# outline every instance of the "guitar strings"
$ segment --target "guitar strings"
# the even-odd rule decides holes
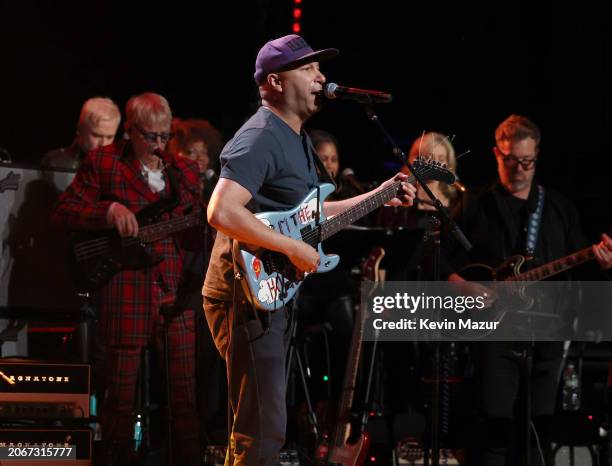
[[[340,226],[337,224],[342,224],[347,217],[350,218],[353,214],[362,209],[366,202],[371,200],[375,197],[384,197],[391,194],[395,194],[401,182],[399,181],[394,183],[378,193],[365,199],[361,202],[341,213],[325,221],[317,228],[310,231],[303,236],[303,240],[310,244],[317,243],[323,232],[323,228],[330,228],[328,237],[338,231],[335,227]],[[422,176],[426,176],[432,169],[438,168],[442,165],[429,158],[419,166]],[[414,175],[410,175],[406,181],[413,184],[415,180]]]
[[[371,201],[376,197],[381,198],[391,194],[395,194],[402,181],[397,181],[383,190],[365,199],[361,202],[341,213],[325,221],[317,228],[310,231],[303,236],[303,240],[309,244],[318,243],[325,227],[330,229],[324,233],[329,233],[328,237],[337,232],[339,224],[342,224],[348,218],[362,209],[366,205],[367,201]],[[444,164],[439,163],[428,157],[427,156],[425,161],[420,161],[418,168],[421,176],[425,177],[437,169],[438,171]],[[414,175],[410,175],[405,181],[414,184],[415,179]],[[422,158],[425,156],[419,156]]]
[[[108,250],[110,245],[110,238],[106,237],[80,242],[76,247],[75,245],[75,255],[81,260],[86,260]],[[169,224],[175,224],[175,226],[180,227],[185,224],[189,225],[190,221],[199,219],[199,214],[194,214],[183,217],[174,218],[160,222],[154,225],[144,226],[141,231],[144,236],[164,227],[165,227]],[[131,246],[142,241],[141,238],[128,237],[130,238],[121,238],[122,244],[124,246]]]
[[[98,238],[98,239],[82,242],[75,246],[75,253],[79,258],[86,259],[94,256],[108,249],[110,245],[110,238]],[[143,241],[141,238],[122,238],[123,246],[130,246],[135,243]],[[163,225],[156,225],[155,228],[151,228],[146,232],[154,231]],[[178,222],[178,226],[182,226],[181,223],[189,225],[188,221],[183,222]]]
[[[307,243],[312,244],[311,242],[318,242],[319,238],[321,235],[323,226],[331,226],[333,232],[334,224],[342,224],[341,220],[344,220],[352,214],[355,213],[363,207],[366,202],[372,200],[376,197],[384,198],[386,196],[396,192],[402,181],[397,181],[387,187],[379,192],[365,199],[361,202],[341,213],[325,221],[317,228],[310,231],[304,235],[302,239]],[[414,180],[414,176],[410,176],[407,181],[410,182]]]

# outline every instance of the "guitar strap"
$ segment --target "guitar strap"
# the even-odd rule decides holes
[[[167,165],[165,169],[170,187],[169,191],[170,195],[165,199],[168,199],[169,209],[167,210],[172,210],[180,205],[180,194],[179,187],[182,183],[184,187],[189,193],[191,193],[196,202],[203,210],[205,213],[207,207],[198,190],[193,184],[189,183],[184,174],[178,168],[173,165]],[[195,207],[193,204],[189,210],[191,210]]]
[[[323,163],[318,156],[310,138],[308,136],[302,139],[307,142],[304,145],[304,149],[308,157],[312,156],[314,160],[317,173],[319,180],[334,185],[335,189],[337,189],[337,185],[335,181],[331,175],[327,171]]]
[[[527,229],[525,255],[528,260],[533,259],[538,238],[545,198],[545,192],[543,187],[538,184],[538,197],[537,208],[529,214],[527,221]]]
[[[314,148],[312,141],[308,135],[305,132],[302,138],[303,147],[307,157],[314,159],[316,169],[319,181],[321,181],[333,184],[335,190],[338,188],[336,183],[332,176],[329,174],[319,156]],[[321,202],[320,191],[320,186],[319,183],[316,187],[317,191],[317,209],[315,223],[318,227],[321,218],[320,211]]]
[[[168,165],[165,170],[166,172],[169,184],[169,196],[166,198],[168,203],[168,211],[172,210],[178,206],[180,202],[179,197],[179,184],[178,175],[175,171],[176,169],[172,166]]]

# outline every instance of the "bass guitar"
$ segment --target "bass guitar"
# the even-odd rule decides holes
[[[98,289],[107,283],[115,274],[124,269],[136,269],[149,267],[162,261],[163,257],[150,254],[145,248],[148,243],[152,243],[178,232],[200,225],[204,225],[204,213],[198,212],[162,221],[157,221],[165,209],[155,203],[145,208],[136,215],[139,225],[144,225],[139,228],[137,237],[120,237],[115,229],[102,232],[80,232],[76,234],[73,243],[73,254],[77,289],[84,292]]]

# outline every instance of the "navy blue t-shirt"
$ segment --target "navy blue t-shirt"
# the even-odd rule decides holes
[[[279,116],[262,106],[237,132],[224,148],[221,154],[221,170],[220,177],[235,181],[251,193],[252,198],[246,207],[253,213],[269,211],[289,210],[297,205],[318,183],[318,179],[312,144],[305,132],[297,135]],[[231,250],[231,241],[224,233],[218,232],[211,255],[210,263],[204,285],[203,294],[214,299],[231,300],[233,287],[233,268]]]

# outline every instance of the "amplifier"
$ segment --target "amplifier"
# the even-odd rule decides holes
[[[38,361],[24,360],[0,360],[0,418],[33,419],[89,418],[90,413],[90,366],[86,364],[51,363]]]
[[[37,309],[42,311],[54,309],[79,309],[80,303],[76,291],[69,261],[67,235],[51,226],[49,218],[53,206],[60,192],[66,188],[74,176],[74,172],[59,170],[43,170],[31,167],[0,163],[0,230],[3,241],[0,245],[0,307]]]
[[[227,448],[226,446],[209,446],[205,447],[204,466],[224,466]],[[279,466],[300,466],[300,459],[297,450],[284,450],[279,453]]]
[[[88,466],[92,466],[92,432],[88,429],[80,428],[76,429],[60,428],[44,428],[0,428],[0,448],[7,449],[11,447],[30,448],[43,448],[72,446],[76,448],[76,459],[66,459],[62,460],[49,458],[50,459],[31,459],[23,457],[12,459],[5,459],[0,461],[1,466]]]

